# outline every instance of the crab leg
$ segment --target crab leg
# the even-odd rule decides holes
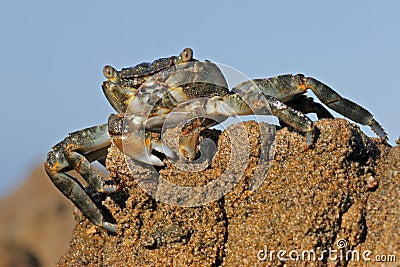
[[[285,104],[275,97],[250,89],[244,92],[225,96],[221,99],[216,101],[212,99],[210,100],[215,102],[211,105],[215,107],[215,113],[221,114],[227,116],[244,115],[259,114],[257,115],[268,114],[275,115],[280,120],[298,130],[307,133],[307,146],[312,146],[314,137],[313,135],[315,127],[310,119],[302,113]],[[213,112],[211,109],[207,112]]]
[[[99,160],[103,159],[106,154],[107,148],[110,144],[111,140],[108,134],[108,129],[106,124],[97,126],[72,133],[61,142],[54,146],[52,151],[49,152],[45,164],[45,169],[52,182],[63,194],[73,202],[76,206],[91,222],[108,230],[115,232],[116,230],[114,225],[105,221],[101,212],[77,179],[66,173],[68,171],[74,169],[88,182],[90,188],[98,192],[111,193],[116,191],[116,186],[103,180],[97,173],[95,169],[91,166],[90,161]]]
[[[341,96],[328,86],[325,84],[311,77],[305,77],[301,74],[293,75],[287,74],[265,79],[256,79],[244,82],[238,85],[239,90],[245,90],[251,88],[255,85],[267,95],[273,96],[285,102],[295,99],[298,96],[304,93],[309,89],[326,105],[344,116],[349,118],[354,121],[363,125],[368,125],[378,136],[384,140],[386,140],[387,136],[384,130],[374,118],[372,114],[362,107],[355,103]]]
[[[305,114],[308,113],[314,113],[317,115],[318,119],[329,118],[334,118],[332,114],[322,105],[319,103],[314,102],[314,100],[310,97],[308,97],[304,95],[301,95],[292,100],[288,102],[287,101],[287,105]]]
[[[318,98],[325,104],[329,107],[352,120],[361,124],[370,126],[373,131],[381,138],[385,140],[388,138],[384,130],[374,118],[372,114],[368,111],[362,107],[355,103],[347,99],[342,97],[332,89],[328,86],[321,82],[311,77],[303,78],[303,83],[306,89],[311,89]]]
[[[312,122],[310,119],[300,112],[287,105],[277,98],[269,95],[266,95],[260,92],[256,92],[252,90],[241,93],[228,95],[222,98],[221,101],[216,101],[215,104],[217,113],[228,116],[258,114],[271,114],[276,116],[284,122],[301,131],[310,131],[313,129]]]
[[[196,153],[196,149],[199,139],[202,123],[198,117],[204,116],[210,118],[214,118],[220,122],[224,117],[246,115],[256,114],[260,115],[265,114],[271,114],[276,116],[285,123],[300,131],[306,132],[307,136],[307,145],[312,146],[314,137],[313,133],[315,128],[312,121],[302,113],[285,104],[275,97],[269,96],[251,89],[247,88],[247,91],[226,95],[222,97],[218,96],[207,99],[205,105],[204,110],[205,114],[197,114],[197,118],[191,119],[184,124],[179,142],[179,148],[181,153],[190,160],[194,160]]]

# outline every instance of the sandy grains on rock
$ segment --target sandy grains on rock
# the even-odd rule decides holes
[[[398,146],[392,149],[368,138],[357,127],[342,119],[320,121],[315,124],[320,131],[314,148],[306,150],[304,136],[286,128],[277,131],[273,144],[270,137],[274,133],[267,125],[250,122],[231,126],[229,133],[207,132],[218,144],[215,156],[199,160],[193,168],[203,170],[196,172],[186,171],[184,162],[173,164],[168,162],[166,168],[155,170],[126,159],[114,146],[110,148],[107,163],[111,176],[123,189],[103,202],[118,223],[118,234],[111,234],[91,224],[77,211],[76,215],[77,225],[74,231],[69,250],[59,261],[58,266],[274,266],[283,266],[284,262],[278,260],[275,254],[268,254],[264,260],[262,252],[284,250],[315,250],[317,254],[328,248],[337,249],[337,241],[346,240],[346,249],[368,249],[376,253],[396,254],[400,246],[399,229],[399,151]],[[223,198],[201,206],[191,207],[170,205],[156,200],[151,195],[192,205],[207,200],[217,187],[211,187],[197,194],[194,201],[184,194],[176,197],[176,191],[163,185],[158,179],[157,171],[168,181],[174,185],[192,187],[206,186],[227,175],[222,188],[234,186]],[[363,266],[363,262],[345,261],[331,261],[326,258],[322,261],[291,261],[290,266],[314,265],[319,266]],[[372,176],[380,182],[377,190],[368,188],[368,179]],[[175,135],[172,131],[165,136],[170,142],[174,142]],[[233,178],[236,174],[240,174],[238,182]]]

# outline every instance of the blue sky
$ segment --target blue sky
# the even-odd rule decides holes
[[[114,112],[103,95],[101,88],[103,65],[110,64],[118,68],[177,54],[185,47],[193,47],[196,58],[213,60],[238,69],[250,77],[268,77],[285,73],[302,73],[316,78],[328,84],[344,96],[355,101],[370,110],[387,131],[392,143],[400,136],[400,127],[397,110],[400,97],[398,79],[400,56],[400,17],[398,13],[400,2],[396,1],[315,1],[198,1],[194,2],[174,1],[72,1],[27,1],[7,1],[2,4],[0,19],[1,38],[0,47],[1,103],[2,125],[0,133],[2,145],[0,166],[2,170],[0,196],[4,195],[12,190],[21,182],[32,167],[44,161],[48,150],[69,132],[106,122],[109,114]],[[368,135],[374,135],[367,129],[363,128]]]

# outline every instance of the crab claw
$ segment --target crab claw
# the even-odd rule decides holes
[[[165,166],[164,162],[156,156],[151,153],[153,149],[164,154],[169,157],[173,157],[174,155],[171,149],[166,145],[152,138],[150,134],[142,134],[135,132],[130,132],[123,135],[113,136],[114,144],[125,154],[135,160],[148,164],[158,166]]]
[[[181,130],[181,135],[179,141],[179,150],[182,155],[190,161],[192,161],[196,158],[197,147],[199,143],[201,122],[199,118],[197,118],[187,121]]]
[[[172,158],[174,157],[174,154],[170,147],[168,145],[164,144],[161,142],[153,139],[152,142],[152,148],[157,151],[166,155],[167,157]]]

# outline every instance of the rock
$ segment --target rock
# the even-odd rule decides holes
[[[395,255],[400,246],[399,225],[399,147],[393,148],[365,136],[358,127],[343,119],[317,121],[316,125],[319,130],[315,146],[307,150],[304,134],[285,128],[277,131],[272,145],[274,131],[264,123],[247,122],[230,126],[228,130],[220,134],[214,130],[208,132],[209,137],[218,141],[217,151],[213,159],[202,157],[189,167],[182,162],[168,162],[166,167],[157,169],[126,159],[113,145],[109,150],[107,166],[111,176],[123,189],[118,193],[106,198],[103,204],[118,224],[117,234],[113,234],[94,226],[77,211],[76,216],[77,224],[74,230],[69,250],[58,262],[58,266],[252,266],[283,266],[286,262],[281,258],[300,257],[300,261],[290,260],[289,265],[363,266],[366,262],[337,257],[337,260],[322,252],[336,250],[339,257],[342,252],[372,250],[371,258],[378,254]],[[175,143],[176,135],[172,130],[165,135],[167,142]],[[224,192],[224,197],[210,202],[218,196],[218,192]],[[195,191],[185,191],[183,187],[196,187]],[[286,254],[279,254],[278,250],[285,250]],[[158,176],[158,171],[162,175],[163,181]],[[207,154],[206,148],[201,155]],[[315,251],[315,260],[311,251]]]
[[[36,167],[29,176],[27,180],[14,192],[4,199],[0,200],[0,266],[53,266],[65,251],[68,247],[68,243],[74,226],[74,218],[72,214],[72,204],[55,187],[45,173],[42,163],[40,166]]]
[[[33,267],[37,267],[41,266],[38,258],[34,254],[33,252],[26,248],[22,245],[17,243],[13,240],[2,240],[0,243],[0,266],[7,267],[23,267],[28,266]]]

